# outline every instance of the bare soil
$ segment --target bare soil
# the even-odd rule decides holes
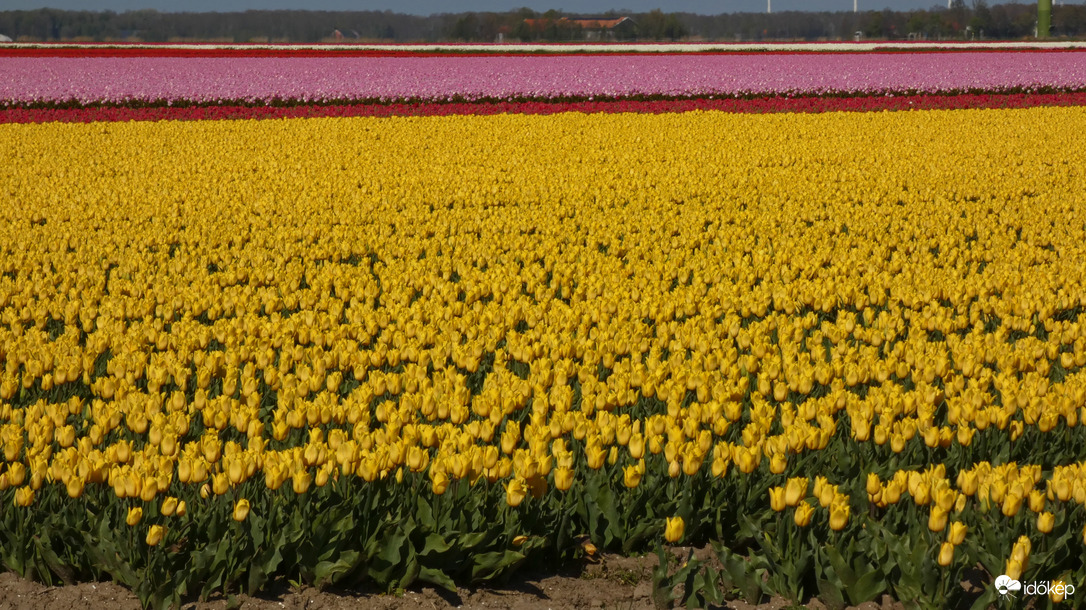
[[[458,589],[456,594],[427,587],[410,589],[399,595],[393,595],[351,590],[274,589],[258,597],[241,595],[184,604],[185,609],[229,610],[235,608],[262,610],[340,610],[364,608],[383,610],[432,610],[449,608],[551,610],[591,609],[652,610],[652,571],[657,562],[655,555],[632,557],[604,555],[596,562],[588,564],[579,573],[557,574],[521,570],[508,585]],[[138,600],[131,592],[112,582],[87,583],[64,586],[48,586],[23,579],[11,573],[0,573],[0,610],[81,610],[87,608],[107,608],[111,610],[141,610]],[[792,607],[784,599],[774,599],[756,606],[737,601],[729,602],[721,607],[737,610],[775,610]],[[862,604],[856,610],[900,610],[903,606],[887,598],[880,603]],[[815,600],[804,607],[823,610],[824,605]]]

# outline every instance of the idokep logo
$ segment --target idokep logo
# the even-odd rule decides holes
[[[1004,596],[1011,595],[1015,592],[1020,591],[1022,587],[1020,581],[1013,579],[1006,575],[1001,575],[995,579],[994,585],[999,593]]]
[[[1076,586],[1062,582],[1040,581],[1031,582],[1024,585],[1019,581],[1011,578],[1005,574],[996,578],[994,585],[1000,595],[1014,597],[1017,592],[1030,596],[1042,596],[1053,595],[1065,598],[1072,596]]]

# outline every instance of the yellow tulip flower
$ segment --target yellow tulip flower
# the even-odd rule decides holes
[[[770,504],[773,511],[780,512],[784,510],[787,506],[785,498],[785,487],[771,487],[769,490]]]
[[[81,497],[84,491],[85,485],[84,481],[79,476],[72,476],[68,481],[66,485],[66,490],[69,497],[74,499]]]
[[[1051,532],[1054,525],[1055,517],[1053,513],[1045,511],[1038,514],[1037,521],[1037,529],[1042,533],[1046,534]]]
[[[684,520],[680,517],[670,517],[666,519],[665,530],[665,540],[670,543],[675,543],[682,539],[685,527]]]
[[[835,531],[840,531],[846,526],[849,518],[850,511],[850,507],[847,503],[835,502],[829,508],[830,513],[829,522],[830,528]]]
[[[948,520],[948,511],[937,505],[932,505],[930,515],[929,513],[928,529],[934,532],[944,531]]]
[[[938,555],[938,564],[944,567],[949,566],[953,560],[956,546],[949,542],[943,542],[940,547],[940,551]]]
[[[1061,578],[1061,579],[1050,582],[1049,597],[1053,604],[1059,604],[1066,600],[1069,594],[1069,584],[1066,579]],[[1070,589],[1072,593],[1074,589]]]
[[[968,526],[961,522],[957,521],[951,523],[947,538],[947,541],[956,546],[961,544],[964,540],[968,530]]]
[[[794,507],[806,496],[808,489],[808,478],[792,478],[787,480],[785,487],[785,502],[786,506]]]
[[[810,522],[815,510],[813,506],[808,501],[803,501],[798,504],[795,511],[794,520],[795,524],[800,527],[806,527]]]
[[[126,521],[127,525],[134,526],[138,524],[142,519],[143,513],[143,509],[140,507],[134,507],[129,509],[127,514]]]
[[[512,507],[516,507],[520,505],[528,493],[528,490],[524,482],[520,479],[513,479],[506,484],[506,500],[508,505]]]
[[[1018,513],[1022,503],[1022,496],[1016,493],[1009,493],[1004,496],[1001,509],[1004,516],[1008,517],[1012,517]]]
[[[152,525],[149,529],[145,539],[146,544],[149,546],[156,546],[161,542],[165,535],[166,531],[164,527],[160,525]]]
[[[237,522],[241,522],[246,520],[250,513],[250,502],[246,499],[240,499],[235,504],[232,515],[232,519]]]
[[[569,489],[573,481],[573,470],[565,467],[559,467],[554,471],[555,487],[560,490],[564,491]]]
[[[16,506],[23,507],[29,507],[33,502],[35,493],[31,487],[21,487],[16,490],[14,501]]]

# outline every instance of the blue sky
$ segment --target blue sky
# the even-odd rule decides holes
[[[439,0],[191,0],[183,2],[164,0],[2,0],[0,9],[25,10],[47,7],[71,10],[112,10],[117,12],[142,9],[176,12],[181,11],[238,11],[264,9],[355,10],[385,10],[422,15],[466,11],[505,11],[524,6],[541,11],[554,8],[576,13],[595,13],[615,9],[627,9],[640,12],[658,8],[665,10],[709,14],[740,12],[760,12],[766,9],[766,0],[584,0],[577,2],[566,0],[461,0],[454,2]],[[774,12],[790,10],[852,10],[852,0],[772,0]],[[882,10],[888,8],[896,10],[923,9],[946,4],[937,0],[859,0],[860,10]],[[1000,1],[990,0],[989,5]]]

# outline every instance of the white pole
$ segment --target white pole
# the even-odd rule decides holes
[[[767,14],[771,14],[772,10],[771,9],[771,0],[767,0]]]
[[[854,13],[857,13],[858,11],[858,0],[854,0]]]

